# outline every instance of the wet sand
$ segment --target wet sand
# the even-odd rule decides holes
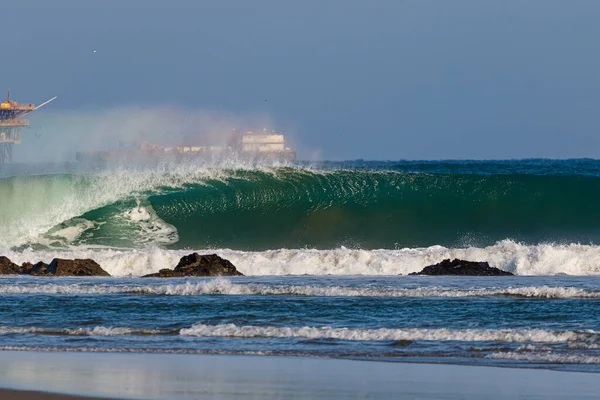
[[[362,399],[366,398],[389,399],[454,399],[471,398],[494,399],[562,399],[566,398],[595,399],[600,391],[599,374],[587,373],[561,372],[546,370],[481,367],[432,364],[412,364],[313,358],[201,355],[102,353],[0,352],[0,387],[23,390],[30,390],[120,399],[284,399],[291,398],[314,399]],[[43,400],[76,399],[72,397],[48,394],[0,391],[0,399],[38,399]]]

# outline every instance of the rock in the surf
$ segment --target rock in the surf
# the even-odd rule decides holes
[[[412,273],[409,275],[448,275],[471,276],[512,276],[512,273],[490,266],[487,262],[475,262],[456,259],[452,260],[446,259],[437,264],[425,267],[421,272],[416,273]]]
[[[207,255],[201,255],[194,253],[181,258],[178,264],[173,270],[167,269],[162,269],[157,273],[146,275],[143,277],[173,277],[196,276],[206,277],[209,276],[243,276],[230,261],[222,258],[215,254]]]
[[[22,268],[18,265],[14,263],[8,258],[4,256],[0,256],[0,274],[3,275],[8,275],[19,274],[21,269]]]
[[[46,275],[47,273],[48,264],[45,263],[40,261],[41,262],[35,263],[37,264],[32,264],[28,262],[24,263],[21,268],[21,274],[40,276]]]
[[[46,268],[46,274],[57,276],[109,276],[111,275],[101,268],[100,265],[93,260],[89,259],[78,259],[72,260],[55,258]]]
[[[94,260],[88,259],[78,259],[72,260],[55,258],[49,265],[41,261],[35,264],[29,262],[25,262],[20,266],[14,263],[5,256],[0,256],[0,275],[14,274],[18,275],[49,276],[111,276],[106,272]]]

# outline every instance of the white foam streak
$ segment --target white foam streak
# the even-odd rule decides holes
[[[402,329],[381,328],[377,329],[325,327],[308,327],[238,326],[233,324],[209,325],[200,323],[178,331],[181,336],[204,337],[257,338],[294,338],[317,339],[332,339],[356,341],[461,341],[472,342],[489,341],[527,343],[580,343],[592,345],[600,338],[600,334],[593,331],[551,331],[539,329],[506,329],[502,330],[452,329],[420,329],[416,328]],[[0,326],[0,335],[21,334],[32,334],[78,336],[113,336],[136,335],[163,335],[176,334],[177,331],[158,330],[122,327],[112,327],[98,326],[91,328],[66,328],[58,329],[31,327],[18,327]]]
[[[235,284],[229,279],[217,278],[204,281],[196,282],[189,281],[179,284],[153,285],[73,284],[0,284],[0,294],[112,294],[119,293],[190,296],[207,295],[272,295],[334,297],[439,297],[447,298],[468,297],[502,297],[506,296],[528,298],[565,298],[596,299],[600,298],[600,292],[571,287],[551,287],[547,286],[533,287],[498,287],[467,289],[461,289],[438,286],[410,288],[362,287],[296,285]]]
[[[99,326],[91,328],[75,328],[53,329],[30,327],[12,327],[0,326],[0,335],[17,334],[36,334],[55,335],[78,336],[112,336],[135,335],[146,334],[144,335],[157,334],[165,334],[169,332],[157,330],[137,329],[121,327],[109,327]]]
[[[181,329],[180,334],[184,336],[213,337],[268,338],[336,339],[359,341],[397,341],[401,340],[442,341],[474,341],[526,342],[557,343],[596,340],[598,335],[596,332],[548,331],[539,329],[517,330],[513,329],[499,330],[483,330],[467,329],[463,330],[441,329],[390,329],[386,328],[374,329],[358,329],[327,327],[273,327],[251,326],[237,326],[233,324],[215,325],[207,325],[199,323],[189,328]]]
[[[543,363],[562,364],[600,364],[600,357],[596,356],[580,354],[550,353],[551,352],[539,353],[530,353],[508,352],[496,352],[486,356],[486,358],[501,360],[507,360],[522,361]]]
[[[148,286],[131,289],[132,292],[172,295],[206,295],[213,294],[236,295],[279,295],[302,296],[333,297],[443,297],[451,298],[462,297],[478,297],[507,296],[529,298],[600,298],[600,292],[570,287],[520,287],[498,288],[460,289],[441,287],[398,288],[362,288],[338,286],[315,286],[281,285],[274,286],[255,284],[233,284],[230,280],[216,279],[211,281],[196,283],[187,282],[183,284],[173,285]]]

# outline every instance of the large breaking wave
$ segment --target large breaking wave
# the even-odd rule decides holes
[[[455,257],[489,261],[493,265],[522,275],[541,275],[561,273],[579,275],[600,274],[600,211],[596,199],[600,197],[600,177],[594,162],[582,174],[578,163],[550,167],[544,163],[515,167],[511,164],[427,163],[417,164],[386,165],[382,168],[310,167],[161,165],[150,168],[106,170],[86,173],[71,171],[59,174],[0,177],[0,251],[18,262],[44,260],[59,256],[94,258],[114,276],[140,275],[175,265],[179,257],[191,250],[214,251],[232,260],[243,273],[256,275],[309,274],[404,274],[416,271],[443,258]]]
[[[252,251],[285,248],[305,248],[328,249],[344,247],[367,249],[392,249],[438,245],[449,247],[488,246],[506,238],[530,244],[548,242],[571,243],[600,243],[600,208],[596,206],[600,193],[600,177],[583,175],[471,174],[447,174],[380,170],[316,169],[292,167],[213,168],[180,165],[141,170],[113,170],[90,174],[70,174],[0,178],[0,218],[3,227],[0,231],[0,246],[7,248],[26,245],[64,246],[73,245],[144,248],[154,244],[167,245],[171,248],[229,248]]]

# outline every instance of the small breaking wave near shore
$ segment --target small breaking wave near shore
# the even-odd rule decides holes
[[[290,326],[260,326],[227,324],[217,325],[210,325],[199,323],[188,328],[176,329],[149,329],[101,326],[54,329],[50,328],[0,326],[0,335],[26,334],[68,336],[111,336],[142,335],[169,335],[195,337],[252,338],[292,338],[315,339],[332,339],[354,341],[444,341],[485,342],[489,341],[513,343],[580,343],[595,344],[600,338],[600,333],[593,331],[555,331],[540,329],[449,329],[443,328],[433,329],[411,328],[380,328],[376,329],[323,326],[319,327],[303,326],[296,327]]]
[[[275,285],[235,283],[227,279],[218,278],[199,282],[189,281],[179,284],[173,283],[162,285],[90,284],[42,284],[37,280],[29,284],[3,284],[0,279],[0,294],[32,294],[77,295],[127,294],[138,295],[191,296],[216,295],[249,296],[296,296],[319,297],[387,297],[450,298],[487,297],[501,297],[541,299],[600,299],[600,291],[573,287],[551,286],[487,287],[462,289],[457,287],[429,286],[410,288],[338,286],[308,285]]]
[[[244,274],[254,276],[279,275],[404,275],[419,271],[426,266],[448,258],[488,261],[490,265],[523,276],[567,274],[577,276],[600,275],[600,246],[576,244],[551,244],[527,245],[507,239],[488,247],[447,248],[442,246],[393,250],[368,250],[341,248],[329,250],[303,249],[283,249],[251,252],[227,249],[193,250],[204,254],[215,253],[229,260]],[[95,260],[111,275],[120,277],[139,276],[156,272],[163,268],[173,268],[183,255],[189,254],[191,250],[170,250],[158,247],[152,247],[147,249],[127,250],[88,248],[76,248],[69,250],[13,250],[2,253],[16,263],[44,261],[48,262],[54,258],[90,258]]]
[[[235,324],[217,325],[196,324],[190,328],[180,330],[180,334],[185,336],[210,337],[270,338],[289,337],[312,339],[334,339],[360,341],[400,341],[407,340],[414,341],[418,340],[429,341],[475,341],[526,342],[555,343],[589,341],[597,341],[600,335],[595,332],[551,331],[536,329],[519,330],[515,329],[497,330],[484,330],[468,329],[464,330],[442,329],[393,329],[389,328],[369,329],[353,329],[328,327],[275,327],[253,326],[236,326]]]

